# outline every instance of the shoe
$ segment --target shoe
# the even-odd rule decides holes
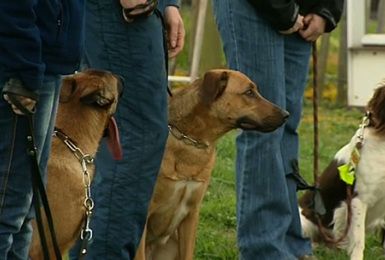
[[[317,260],[317,257],[313,255],[304,255],[300,257],[299,256],[298,260]]]

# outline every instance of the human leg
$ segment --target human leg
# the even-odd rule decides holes
[[[36,111],[35,126],[36,124],[36,137],[38,150],[40,151],[38,154],[41,169],[45,174],[49,156],[53,132],[55,125],[56,115],[58,104],[60,92],[60,76],[54,75],[45,76],[44,83],[42,87],[39,92],[39,102]]]
[[[14,242],[14,236],[21,230],[26,216],[28,214],[32,198],[32,191],[30,169],[31,164],[27,154],[27,144],[26,139],[28,126],[26,118],[17,116],[12,112],[8,104],[2,98],[0,101],[0,127],[1,131],[0,140],[0,259],[7,259],[12,249]],[[28,248],[28,244],[19,249],[24,252],[24,258],[26,254]]]
[[[309,61],[311,49],[311,44],[305,41],[301,38],[294,35],[289,37],[285,37],[285,77],[286,95],[286,109],[290,112],[290,117],[285,125],[281,145],[281,149],[287,180],[288,189],[292,215],[292,220],[288,231],[286,235],[286,243],[289,251],[298,257],[304,255],[311,254],[311,242],[303,237],[298,209],[297,194],[297,184],[290,175],[297,169],[293,169],[293,162],[298,162],[299,150],[299,140],[297,130],[302,115],[303,95],[308,75]]]
[[[9,105],[1,99],[0,102],[0,126],[2,133],[0,137],[0,240],[0,259],[27,259],[29,245],[31,240],[32,230],[30,222],[31,218],[30,212],[32,197],[31,170],[31,159],[27,154],[27,143],[26,139],[29,134],[29,127],[25,116],[16,116],[11,110]],[[44,96],[37,104],[35,116],[34,133],[36,144],[41,144],[47,133],[41,131],[45,131],[49,128],[43,120],[37,120],[37,118],[43,118],[47,117],[48,122],[51,115],[44,112],[46,110],[52,110],[52,108],[43,109],[46,105]],[[48,90],[53,86],[45,81],[43,85],[42,89],[47,89],[47,93],[55,90]]]
[[[248,132],[241,133],[237,139],[237,220],[238,242],[242,259],[296,259],[296,255],[291,251],[286,242],[286,235],[291,226],[292,218],[292,209],[288,199],[289,193],[285,176],[285,160],[282,156],[281,145],[284,130],[281,128],[270,134],[263,134]],[[214,5],[217,22],[223,40],[225,53],[230,68],[242,71],[256,82],[262,95],[282,108],[286,108],[285,55],[285,37],[274,31],[266,21],[259,17],[251,5],[244,1],[233,1],[214,1]]]
[[[125,80],[125,87],[115,115],[119,127],[124,159],[118,162],[112,159],[103,140],[96,161],[96,175],[92,186],[95,202],[95,210],[90,224],[94,231],[94,237],[89,249],[88,259],[133,259],[142,234],[147,214],[147,210],[160,165],[167,136],[167,84],[161,23],[160,19],[154,14],[149,17],[136,20],[132,23],[128,24],[122,20],[119,2],[103,1],[96,3],[87,3],[87,35],[86,39],[87,60],[93,68],[106,69],[123,76]],[[71,251],[72,257],[77,253]]]

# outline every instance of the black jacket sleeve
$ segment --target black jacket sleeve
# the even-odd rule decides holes
[[[37,0],[26,0],[10,1],[0,0],[0,69],[5,72],[7,77],[14,77],[19,79],[24,83],[25,87],[32,91],[37,91],[41,84],[43,78],[43,74],[45,66],[42,61],[41,52],[41,47],[40,32],[36,24],[36,15],[33,8],[37,4]]]
[[[269,0],[248,0],[262,16],[264,16],[273,26],[276,30],[286,30],[292,27],[297,19],[298,13],[305,15],[311,13],[317,14],[323,17],[326,21],[326,26],[325,31],[328,32],[332,31],[337,25],[342,15],[344,4],[344,0]]]
[[[276,30],[282,31],[290,29],[295,23],[299,12],[299,7],[294,0],[248,0],[262,16],[264,16],[272,25]]]
[[[329,32],[333,30],[337,25],[341,17],[343,11],[344,5],[344,0],[320,0],[318,4],[313,8],[315,9],[310,10],[310,13],[314,13],[319,15],[323,17],[326,21],[326,25],[325,32]]]

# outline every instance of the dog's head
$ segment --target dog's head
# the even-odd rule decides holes
[[[372,97],[368,103],[366,108],[369,113],[370,111],[370,126],[374,128],[378,133],[385,133],[385,79],[381,82],[380,82],[374,93]]]
[[[92,133],[94,138],[99,141],[104,132],[108,137],[108,143],[113,156],[117,159],[122,157],[117,125],[113,117],[117,107],[118,99],[122,92],[122,79],[118,76],[108,71],[89,69],[70,76],[65,77],[62,84],[59,107],[56,122],[56,126],[69,135],[75,136],[74,130],[82,129],[87,132]]]
[[[281,109],[261,96],[258,91],[256,86],[247,76],[240,72],[231,70],[211,70],[205,74],[200,86],[200,95],[202,102],[205,106],[209,107],[212,112],[221,117],[220,120],[226,123],[232,128],[240,128],[244,130],[256,130],[264,132],[269,132],[274,130],[280,126],[285,122],[289,115],[287,111]]]
[[[111,115],[115,112],[118,99],[118,97],[122,91],[122,82],[119,76],[115,75],[108,71],[91,69],[90,69],[65,77],[63,80],[60,97],[60,103],[74,103],[105,110]]]

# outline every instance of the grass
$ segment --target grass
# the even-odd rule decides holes
[[[195,255],[195,259],[199,260],[226,259],[238,259],[238,252],[236,244],[236,226],[235,209],[236,205],[235,192],[235,138],[237,133],[235,131],[228,134],[220,140],[217,146],[217,160],[210,185],[201,209],[200,222],[198,229],[197,244]],[[326,166],[339,148],[349,141],[351,137],[358,127],[363,114],[361,110],[352,108],[343,108],[337,107],[329,103],[323,103],[319,109],[319,119],[320,145],[319,150],[320,156],[320,172]],[[309,101],[305,101],[302,121],[299,130],[301,146],[300,151],[300,162],[301,172],[306,179],[313,184],[313,130],[312,107]],[[367,239],[365,253],[365,259],[372,260],[385,259],[380,244],[379,236],[371,235]],[[321,260],[344,260],[348,258],[344,251],[326,248],[322,246],[318,246],[314,251],[315,255]]]

